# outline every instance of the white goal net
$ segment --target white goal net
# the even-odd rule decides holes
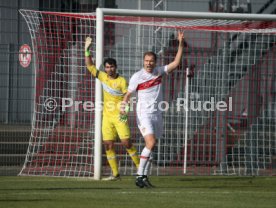
[[[170,105],[164,112],[164,135],[158,141],[154,156],[154,164],[151,170],[151,175],[183,175],[184,159],[186,155],[185,167],[188,175],[236,174],[241,175],[270,175],[275,173],[276,144],[275,139],[276,97],[276,56],[276,20],[217,19],[207,18],[196,19],[190,18],[135,17],[110,15],[104,17],[104,58],[111,57],[117,60],[119,73],[129,79],[133,73],[142,68],[143,52],[154,51],[158,57],[158,64],[165,65],[173,60],[177,50],[176,31],[185,30],[185,47],[181,65],[173,74],[164,78],[164,100]],[[37,175],[83,177],[92,177],[94,173],[94,147],[95,119],[94,110],[84,108],[86,101],[95,102],[95,81],[91,76],[85,66],[84,55],[84,39],[89,36],[96,40],[96,14],[47,12],[20,10],[26,21],[31,35],[35,60],[36,85],[35,104],[30,140],[25,162],[19,175]],[[131,160],[118,140],[116,148],[121,176],[135,174],[136,170]],[[145,143],[137,127],[135,114],[133,110],[130,114],[131,139],[140,153]],[[187,68],[194,71],[194,76],[190,78],[188,95],[185,94]],[[103,153],[102,158],[102,175],[111,174]],[[186,95],[189,99],[189,110],[187,115],[182,104]],[[96,57],[96,43],[93,42],[93,57]],[[187,145],[185,149],[185,128],[187,128]],[[217,108],[222,106],[223,110]]]

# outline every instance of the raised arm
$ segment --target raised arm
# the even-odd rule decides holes
[[[87,37],[85,43],[85,62],[87,67],[94,65],[93,61],[92,60],[91,54],[90,53],[90,49],[92,45],[92,39],[91,37]]]
[[[87,68],[95,78],[97,71],[97,70],[93,61],[92,58],[90,51],[90,49],[92,45],[92,39],[91,37],[87,37],[85,43],[85,63]]]
[[[173,62],[169,63],[167,67],[167,72],[169,73],[175,70],[179,65],[180,64],[183,52],[184,44],[184,32],[180,32],[179,30],[178,35],[178,40],[179,44],[177,53]]]

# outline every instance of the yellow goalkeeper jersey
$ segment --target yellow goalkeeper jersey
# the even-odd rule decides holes
[[[102,71],[97,70],[95,66],[91,66],[87,67],[93,76],[98,78],[101,82],[103,87],[103,102],[104,100],[103,109],[103,115],[112,117],[116,116],[118,117],[120,113],[120,104],[123,99],[124,95],[127,91],[127,83],[126,79],[121,76],[119,76],[115,79],[110,79],[106,73]]]

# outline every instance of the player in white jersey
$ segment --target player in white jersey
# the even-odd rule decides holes
[[[136,106],[137,114],[137,121],[140,131],[144,138],[145,142],[145,146],[141,153],[140,160],[136,181],[136,185],[141,188],[146,187],[153,187],[148,179],[148,172],[150,168],[152,161],[152,152],[156,144],[156,140],[162,136],[163,123],[162,122],[162,116],[161,112],[158,108],[158,104],[162,101],[163,97],[162,92],[162,75],[168,74],[172,72],[179,66],[183,52],[184,42],[184,32],[178,32],[178,40],[179,44],[177,53],[173,62],[172,62],[167,65],[159,67],[156,66],[156,54],[152,52],[148,52],[144,53],[144,67],[139,71],[134,74],[131,78],[129,84],[128,91],[125,96],[121,108],[121,114],[125,114],[125,106],[129,101],[132,93],[137,92],[138,97],[137,108]]]

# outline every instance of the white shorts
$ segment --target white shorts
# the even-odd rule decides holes
[[[162,114],[147,114],[147,115],[142,117],[137,116],[137,120],[138,126],[143,137],[150,134],[154,134],[156,138],[161,138],[163,133],[163,125]]]

